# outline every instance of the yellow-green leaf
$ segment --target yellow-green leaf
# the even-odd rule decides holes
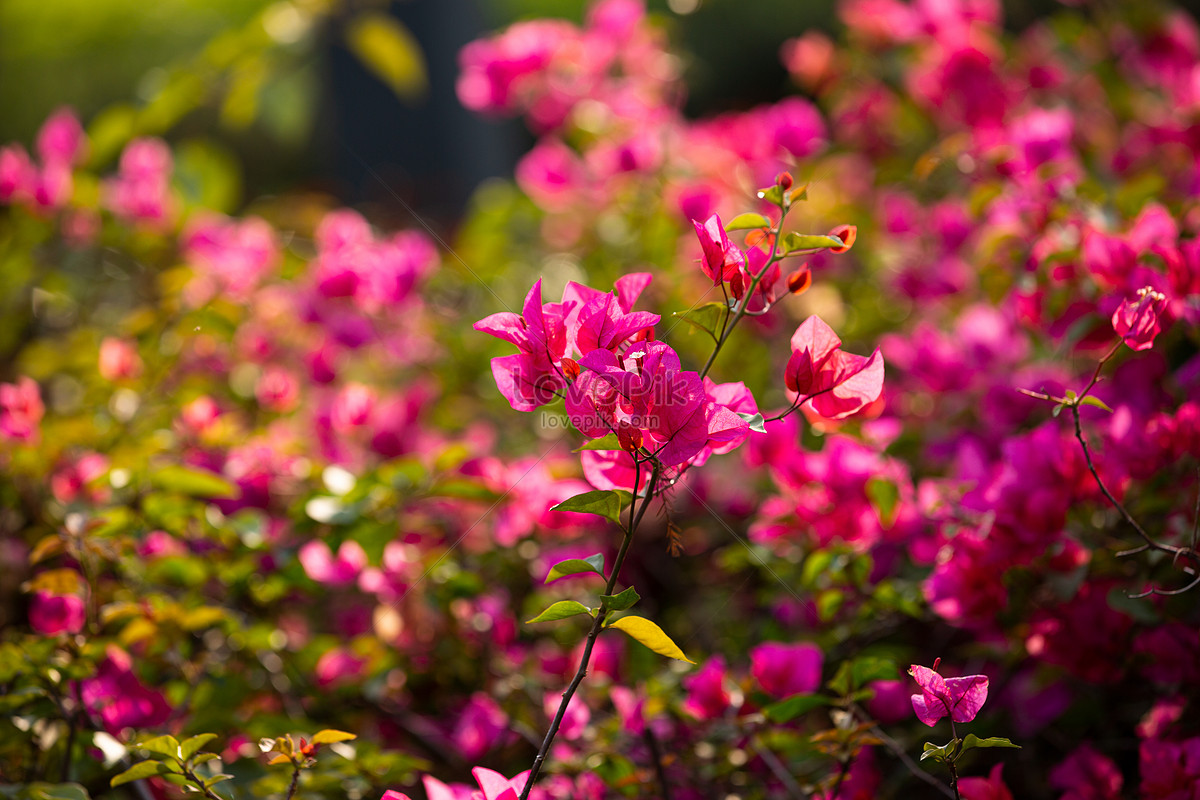
[[[358,737],[354,734],[334,729],[325,729],[316,733],[312,738],[312,743],[317,745],[334,743],[352,740]]]
[[[581,614],[591,614],[590,610],[580,602],[567,600],[557,602],[553,604],[536,617],[527,621],[527,624],[558,620]]]
[[[410,31],[394,18],[380,12],[368,12],[359,15],[348,25],[346,35],[348,45],[365,66],[384,82],[400,97],[407,100],[419,99],[427,91],[428,83],[426,63],[419,44]]]
[[[151,482],[158,487],[166,490],[203,498],[235,498],[240,493],[235,485],[218,475],[204,470],[176,465],[171,465],[158,470],[151,477]]]
[[[115,787],[137,780],[168,772],[166,765],[156,761],[143,761],[114,777],[110,782],[110,786]]]
[[[189,759],[194,755],[206,744],[210,741],[217,738],[217,734],[213,733],[204,733],[189,738],[183,741],[180,745],[180,751],[183,759]]]
[[[659,626],[646,618],[634,615],[629,615],[612,622],[608,626],[622,631],[654,652],[667,657],[694,664]]]
[[[767,228],[771,227],[771,223],[769,219],[761,214],[750,212],[738,215],[725,224],[725,230],[728,231]]]

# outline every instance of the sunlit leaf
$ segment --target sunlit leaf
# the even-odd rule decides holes
[[[348,741],[356,739],[357,735],[343,731],[332,729],[325,729],[315,733],[310,741],[314,744],[332,744],[337,742]]]
[[[590,615],[591,611],[581,603],[567,600],[554,603],[534,618],[527,620],[527,624],[558,620],[582,614]]]
[[[725,224],[725,231],[745,230],[750,229],[767,228],[771,227],[772,223],[768,218],[761,214],[751,212],[738,215]]]
[[[634,615],[629,615],[609,623],[607,627],[614,628],[622,631],[654,652],[667,657],[694,664],[659,626],[646,618]]]
[[[213,733],[202,733],[184,740],[179,746],[182,759],[189,759],[194,755],[207,743],[217,738],[217,734]]]
[[[155,761],[143,761],[114,777],[110,782],[110,786],[115,787],[134,781],[169,772],[165,764]]]
[[[545,584],[566,576],[585,573],[592,573],[604,577],[603,571],[604,561],[603,554],[598,553],[583,559],[567,559],[558,563],[553,566],[545,579]]]
[[[157,470],[150,476],[151,484],[165,490],[202,498],[233,499],[240,494],[236,486],[221,476],[204,470],[178,465],[170,465]]]
[[[710,302],[685,311],[674,312],[673,316],[706,333],[715,341],[719,339],[724,318],[728,313],[728,307],[720,302]]]
[[[620,514],[622,509],[631,502],[632,496],[629,492],[618,490],[594,490],[576,495],[554,506],[550,510],[593,514],[604,517],[620,525]]]

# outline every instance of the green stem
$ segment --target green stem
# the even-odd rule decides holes
[[[705,364],[699,373],[701,380],[705,377],[715,361],[717,356],[728,340],[739,322],[747,313],[749,301],[762,278],[766,275],[770,267],[782,259],[778,252],[778,246],[789,207],[781,205],[781,216],[774,232],[771,255],[768,261],[758,273],[752,279],[744,293],[731,320],[723,327],[722,332]]]

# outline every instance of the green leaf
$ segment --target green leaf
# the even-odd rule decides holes
[[[315,733],[310,741],[314,744],[329,744],[357,739],[357,735],[343,731],[332,729],[325,729]]]
[[[673,316],[706,333],[716,342],[719,338],[723,321],[728,312],[728,307],[722,302],[711,302],[680,312],[674,312]]]
[[[964,752],[971,749],[978,748],[1000,748],[1021,749],[1020,746],[1015,744],[1006,738],[998,737],[991,737],[982,739],[973,734],[968,734],[963,741],[961,749]]]
[[[167,735],[162,735],[143,742],[138,743],[135,745],[150,752],[174,758],[179,758],[180,746],[177,740],[173,736]]]
[[[452,478],[436,482],[429,490],[430,495],[468,500],[493,501],[499,499],[500,495],[478,481],[460,478]]]
[[[898,672],[895,662],[889,659],[872,656],[865,656],[854,659],[851,663],[851,676],[856,689],[877,680],[892,680],[896,679]]]
[[[895,520],[897,506],[899,499],[899,489],[895,483],[887,479],[875,476],[868,479],[865,489],[868,498],[876,512],[882,526],[886,529],[890,528]]]
[[[583,559],[569,559],[559,562],[552,567],[544,582],[549,583],[565,576],[589,572],[605,577],[603,573],[604,559],[603,554],[598,553]]]
[[[86,787],[77,783],[66,783],[54,784],[42,782],[35,782],[23,786],[17,785],[18,792],[12,795],[5,793],[1,796],[12,797],[19,797],[23,800],[90,800],[90,796]]]
[[[780,253],[785,254],[798,251],[820,250],[826,248],[843,247],[844,243],[839,237],[830,235],[798,234],[793,232],[785,234],[780,241]]]
[[[579,602],[566,600],[554,603],[533,619],[527,620],[527,624],[558,620],[581,614],[591,615],[592,611]]]
[[[571,452],[577,453],[585,450],[608,451],[622,450],[616,433],[610,433],[600,438],[587,442]]]
[[[747,423],[751,431],[762,433],[766,433],[764,418],[762,417],[761,413],[756,413],[752,415],[739,412],[734,412]]]
[[[209,787],[221,782],[234,779],[234,775],[226,773],[221,773],[212,776],[204,780],[204,784]]]
[[[1057,405],[1052,409],[1052,416],[1056,418],[1060,415],[1061,411],[1067,406],[1061,403]]]
[[[1114,413],[1110,407],[1097,397],[1090,395],[1079,401],[1079,405],[1087,405],[1099,408],[1109,413]]]
[[[757,197],[778,206],[783,206],[784,196],[782,188],[778,184],[757,191]]]
[[[841,696],[849,695],[854,691],[875,680],[896,679],[897,671],[895,663],[888,659],[871,656],[865,656],[841,663],[834,677],[827,684],[829,688]]]
[[[220,758],[219,754],[213,753],[201,753],[192,757],[189,761],[194,766],[202,764]]]
[[[217,734],[213,733],[204,733],[189,738],[183,741],[179,746],[182,759],[187,760],[197,753],[205,744],[217,738]]]
[[[425,59],[418,42],[409,30],[397,20],[383,12],[367,12],[359,15],[350,22],[346,31],[347,44],[360,60],[401,98],[410,101],[420,99],[428,90],[428,77]]]
[[[940,762],[944,762],[951,758],[956,744],[958,740],[953,740],[942,747],[929,742],[924,743],[923,750],[920,760],[932,759]]]
[[[694,664],[659,626],[647,619],[636,615],[629,615],[611,622],[607,627],[614,628],[622,631],[654,652],[667,657],[683,661],[690,664]]]
[[[620,514],[622,509],[631,502],[632,496],[629,492],[618,490],[595,490],[576,495],[554,506],[550,510],[593,514],[604,517],[620,525]]]
[[[160,488],[165,490],[202,498],[234,499],[241,493],[236,486],[217,474],[204,470],[176,465],[160,468],[150,476],[151,483]]]
[[[601,599],[605,602],[605,606],[610,612],[615,611],[622,611],[631,607],[640,600],[640,596],[632,586],[615,595],[601,595]]]
[[[729,231],[768,228],[772,226],[771,222],[768,218],[761,214],[750,212],[738,215],[725,224],[725,230]]]
[[[775,722],[787,722],[817,708],[830,705],[832,701],[824,695],[816,694],[799,694],[785,700],[769,705],[763,710],[767,717]]]
[[[112,788],[134,781],[169,772],[165,764],[155,761],[143,761],[114,777],[109,784]]]

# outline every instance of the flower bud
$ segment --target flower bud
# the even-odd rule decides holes
[[[785,171],[777,174],[775,181],[778,186],[785,192],[791,188],[793,184],[793,178],[789,172]]]
[[[798,269],[790,273],[787,278],[788,291],[793,294],[799,295],[804,293],[812,285],[812,277],[811,270],[806,263]]]
[[[828,249],[832,253],[843,253],[849,250],[853,245],[855,241],[857,232],[857,226],[845,224],[836,227],[830,231],[830,236],[836,236],[843,241],[843,247],[832,247]]]
[[[574,359],[563,357],[560,363],[562,371],[569,382],[578,378],[580,371],[580,366]]]

